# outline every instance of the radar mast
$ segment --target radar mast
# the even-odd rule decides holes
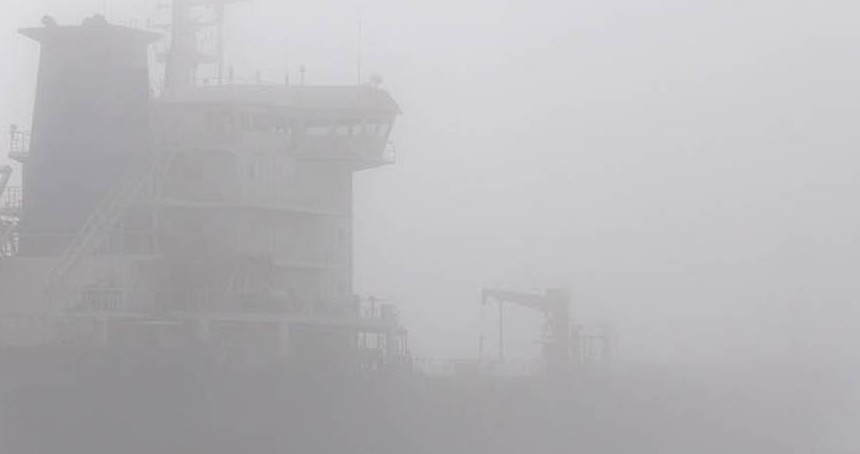
[[[244,2],[249,0],[173,0],[171,42],[167,57],[165,72],[165,86],[167,90],[194,87],[198,80],[198,70],[201,65],[211,65],[214,74],[211,78],[216,80],[218,84],[223,83],[224,73],[224,26],[225,8],[228,3]]]

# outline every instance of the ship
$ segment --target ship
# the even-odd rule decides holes
[[[414,357],[396,306],[381,298],[353,294],[353,175],[394,164],[396,155],[390,136],[401,109],[375,76],[365,83],[320,87],[285,78],[277,83],[240,80],[223,64],[223,42],[203,43],[201,35],[220,36],[226,2],[174,0],[168,34],[111,23],[98,14],[73,25],[61,25],[46,15],[41,26],[21,29],[20,34],[39,43],[41,51],[32,126],[9,128],[9,156],[23,168],[20,187],[12,186],[12,167],[0,170],[0,344],[2,348],[2,442],[4,452],[267,452],[416,452],[414,444],[430,435],[440,443],[465,443],[483,423],[456,409],[459,401],[491,398],[468,385],[505,362],[451,361],[433,366]],[[566,293],[529,294],[487,289],[481,303],[498,305],[500,325],[506,303],[522,305],[546,314],[549,330],[542,376],[569,379],[574,368],[601,356],[601,336],[587,335],[569,319]],[[152,77],[153,44],[162,42],[163,77]],[[522,373],[513,382],[534,379]],[[428,423],[437,427],[424,435]]]
[[[364,363],[395,364],[407,357],[405,334],[391,305],[355,298],[352,289],[352,180],[354,173],[392,163],[394,150],[388,138],[400,108],[386,91],[372,84],[341,86],[241,83],[227,77],[202,85],[199,66],[212,65],[198,47],[199,26],[189,18],[195,9],[210,6],[180,1],[176,3],[163,87],[156,98],[150,83],[149,46],[162,37],[156,33],[108,23],[102,16],[92,16],[79,25],[47,24],[20,32],[41,45],[41,57],[31,131],[10,129],[11,156],[23,165],[23,187],[5,189],[3,247],[4,345],[63,344],[106,348],[179,350],[205,344],[228,362],[266,363],[286,354],[329,363],[356,359],[346,353],[355,338],[375,347],[364,349]]]
[[[355,295],[353,280],[353,177],[395,164],[397,153],[390,136],[402,109],[377,78],[354,84],[321,87],[285,77],[276,83],[239,79],[223,61],[222,22],[227,0],[174,0],[168,33],[110,23],[98,14],[65,26],[46,16],[41,26],[21,29],[21,34],[42,46],[32,126],[9,128],[9,155],[23,170],[18,188],[10,166],[0,169],[0,445],[8,453],[260,453],[335,454],[645,452],[738,452],[748,446],[766,446],[767,433],[748,433],[743,418],[719,434],[697,424],[679,434],[668,429],[698,411],[694,391],[662,375],[628,377],[618,373],[617,340],[609,326],[588,326],[571,315],[569,293],[554,288],[539,293],[486,288],[479,303],[498,311],[497,356],[484,355],[483,338],[476,358],[433,364],[412,354],[407,330],[394,304],[383,298]],[[513,304],[539,312],[547,320],[537,367],[512,372],[504,355],[505,309]],[[162,46],[163,77],[153,77],[152,46]]]

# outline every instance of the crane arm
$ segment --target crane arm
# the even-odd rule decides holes
[[[495,301],[501,303],[513,303],[538,311],[545,312],[552,309],[549,305],[547,299],[544,295],[531,293],[517,292],[493,289],[484,289],[482,292],[482,304],[487,304],[488,302]]]

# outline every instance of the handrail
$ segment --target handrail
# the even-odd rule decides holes
[[[7,257],[17,254],[18,239],[16,235],[15,229],[17,222],[16,218],[19,213],[20,206],[6,213],[7,204],[7,200],[12,194],[13,201],[16,193],[20,195],[20,191],[11,191],[8,185],[12,172],[12,168],[8,166],[2,166],[0,169],[0,214],[11,215],[13,219],[0,220],[0,257]]]
[[[7,186],[4,192],[0,186],[0,214],[5,215],[18,215],[23,206],[23,201],[22,188],[15,186]]]
[[[9,128],[9,158],[22,162],[28,157],[30,148],[30,140],[31,136],[29,131],[23,131],[18,129],[14,125]]]
[[[0,257],[9,257],[17,255],[20,242],[20,235],[15,229],[17,223],[9,222],[4,222],[0,221]]]
[[[9,166],[0,166],[0,196],[4,196],[9,181],[11,178],[12,172],[12,168]]]
[[[50,292],[59,288],[63,285],[69,273],[79,262],[86,253],[96,248],[121,217],[127,206],[144,191],[161,169],[158,160],[154,160],[151,164],[147,165],[137,174],[131,177],[105,200],[92,214],[78,234],[74,237],[60,256],[56,265],[50,274],[48,287]]]

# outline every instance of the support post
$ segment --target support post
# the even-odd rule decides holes
[[[284,358],[288,356],[290,351],[289,344],[289,333],[290,327],[288,321],[282,321],[279,323],[278,336],[279,343],[278,348],[278,352],[280,357]]]
[[[498,302],[499,314],[499,359],[500,363],[504,363],[505,359],[504,350],[504,332],[503,303],[500,299]]]

